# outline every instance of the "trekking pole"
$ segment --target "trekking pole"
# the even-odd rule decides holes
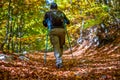
[[[46,37],[46,41],[45,45],[46,49],[45,47],[44,59],[44,64],[46,64],[46,59],[48,48],[48,35],[49,31],[47,31]]]
[[[45,65],[47,60],[46,59],[48,48],[48,40],[49,32],[51,29],[51,21],[49,20],[47,20],[48,29],[47,32],[46,39],[46,43],[45,47],[46,45],[44,56],[44,63]]]
[[[67,36],[68,42],[70,47],[70,51],[73,59],[72,48],[70,41],[70,38],[68,34],[66,26],[64,26]]]

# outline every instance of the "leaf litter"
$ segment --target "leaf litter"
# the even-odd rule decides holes
[[[74,47],[76,48],[74,52],[73,51],[74,58],[71,58],[71,54],[69,54],[69,51],[65,51],[65,52],[63,56],[63,67],[59,69],[56,68],[55,63],[55,59],[53,55],[53,53],[48,53],[47,58],[47,62],[45,65],[43,57],[44,53],[40,52],[36,53],[31,53],[24,55],[30,60],[21,60],[19,57],[15,56],[16,58],[13,60],[8,61],[0,60],[0,80],[120,80],[120,46],[111,45],[113,46],[111,47],[110,45],[112,44],[99,48],[92,49],[94,50],[94,53],[91,53],[90,49],[90,47],[86,53],[81,53],[81,52],[76,54],[76,52],[79,52],[79,47]],[[12,54],[11,56],[13,56]]]

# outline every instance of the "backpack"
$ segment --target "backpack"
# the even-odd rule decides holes
[[[53,26],[62,26],[64,22],[64,13],[60,12],[62,11],[54,10],[56,11],[51,11],[50,15],[50,19]]]

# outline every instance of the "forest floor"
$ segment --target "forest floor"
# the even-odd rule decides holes
[[[120,80],[120,38],[117,38],[116,40],[109,44],[107,44],[104,46],[97,48],[89,48],[85,46],[81,45],[77,46],[78,47],[73,47],[73,59],[72,56],[69,52],[69,50],[64,52],[63,57],[63,67],[59,69],[55,67],[55,59],[53,53],[54,52],[51,52],[47,53],[47,61],[45,65],[43,57],[44,53],[40,52],[36,52],[27,54],[26,57],[30,60],[21,60],[17,58],[17,57],[12,60],[4,61],[0,60],[0,80]]]

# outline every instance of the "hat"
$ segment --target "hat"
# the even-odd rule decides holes
[[[55,3],[51,3],[50,9],[57,9],[57,4]]]

